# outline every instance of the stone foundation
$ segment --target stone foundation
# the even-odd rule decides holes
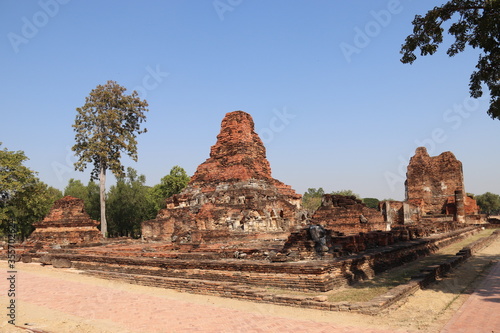
[[[187,260],[183,259],[122,257],[115,257],[108,255],[86,255],[61,251],[52,251],[51,258],[69,259],[75,268],[84,270],[101,271],[182,279],[189,279],[224,282],[229,282],[254,286],[283,288],[301,290],[326,291],[349,285],[357,281],[371,278],[376,274],[388,269],[430,254],[442,247],[476,232],[478,228],[471,227],[457,231],[371,249],[359,254],[331,260],[319,260],[291,262],[273,262],[239,259],[221,259],[217,260],[199,259]]]

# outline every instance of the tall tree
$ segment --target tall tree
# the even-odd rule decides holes
[[[413,21],[413,33],[406,38],[401,50],[403,63],[413,63],[417,57],[414,52],[418,47],[422,56],[434,54],[443,40],[443,23],[449,20],[455,20],[448,29],[448,33],[455,37],[454,43],[448,48],[447,53],[450,57],[465,50],[466,45],[481,49],[482,53],[476,66],[477,70],[473,72],[470,78],[470,93],[472,98],[479,98],[483,95],[482,84],[486,85],[490,92],[490,106],[487,112],[494,119],[500,119],[500,0],[450,0],[443,5],[429,10],[425,16],[416,15]]]
[[[73,127],[76,133],[75,137],[76,143],[72,148],[79,160],[75,163],[75,170],[83,171],[89,162],[94,165],[91,174],[91,180],[99,179],[100,183],[101,232],[106,238],[107,230],[105,207],[105,183],[107,170],[111,170],[114,175],[118,177],[123,176],[124,172],[121,162],[122,152],[125,153],[135,161],[137,161],[137,135],[146,132],[146,129],[141,129],[141,124],[146,118],[145,114],[148,110],[148,102],[140,99],[137,92],[133,91],[129,96],[125,94],[126,89],[113,81],[109,81],[104,85],[99,85],[91,91],[84,106],[76,109],[77,113]]]

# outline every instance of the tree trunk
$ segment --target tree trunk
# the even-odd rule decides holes
[[[104,166],[101,166],[100,171],[100,201],[101,223],[101,232],[103,236],[103,237],[107,237],[107,224],[105,212],[105,188],[106,174],[106,170]]]

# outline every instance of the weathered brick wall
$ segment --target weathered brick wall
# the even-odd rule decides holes
[[[71,260],[76,268],[86,270],[102,270],[122,273],[188,279],[192,279],[229,282],[259,286],[266,286],[304,290],[326,291],[341,287],[363,279],[371,278],[375,274],[434,252],[439,248],[476,231],[479,228],[471,228],[407,242],[403,242],[384,247],[375,248],[370,251],[346,257],[329,260],[317,260],[306,262],[270,262],[250,260],[233,259],[219,260],[196,260],[112,257],[108,255],[84,255],[76,253],[55,253],[51,255],[55,258],[63,258]]]
[[[379,209],[384,217],[385,221],[391,226],[408,224],[413,224],[419,222],[421,217],[421,212],[419,207],[407,202],[395,201],[383,201],[379,203]]]
[[[397,302],[411,295],[419,289],[427,286],[450,270],[466,260],[473,253],[495,241],[500,235],[498,231],[490,236],[481,239],[460,251],[453,257],[438,265],[434,265],[424,269],[420,275],[412,277],[409,282],[390,289],[387,293],[378,296],[366,302],[329,302],[326,296],[281,295],[266,289],[229,282],[194,280],[128,274],[105,271],[90,271],[86,274],[106,279],[124,281],[130,283],[155,287],[168,288],[194,293],[251,300],[255,301],[331,311],[340,311],[359,312],[367,314],[376,314]]]
[[[356,234],[360,232],[368,232],[378,230],[384,231],[388,229],[388,225],[384,220],[384,218],[380,211],[368,207],[359,200],[352,196],[348,196],[325,194],[322,199],[322,204],[314,214],[312,218],[313,223],[322,225],[324,227],[331,230],[348,234]],[[364,217],[365,221],[362,221]]]
[[[102,241],[103,237],[97,227],[101,223],[91,219],[84,209],[84,204],[83,200],[69,196],[56,201],[47,216],[41,221],[34,223],[35,230],[26,241],[28,244],[39,242],[50,244],[66,245],[70,244],[93,243]]]
[[[477,204],[476,200],[468,196],[465,197],[464,206],[465,214],[468,215],[475,215],[479,214],[480,209],[478,205]],[[455,196],[451,196],[447,198],[445,209],[445,214],[449,214],[453,215],[456,214],[456,201]]]
[[[448,198],[454,196],[456,190],[461,189],[465,194],[463,177],[462,164],[451,152],[444,152],[438,156],[430,157],[425,147],[418,147],[415,154],[411,159],[407,169],[407,179],[405,183],[406,191],[406,201],[416,206],[420,206],[423,214],[441,214],[445,212],[446,205]]]

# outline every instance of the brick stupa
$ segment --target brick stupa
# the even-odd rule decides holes
[[[102,241],[102,234],[97,228],[99,222],[91,219],[84,209],[84,200],[70,196],[66,196],[61,199],[56,201],[52,207],[48,215],[42,220],[33,224],[36,229],[30,236],[27,241],[29,243],[39,242],[51,245],[67,245],[74,244],[93,243]]]
[[[213,239],[221,239],[239,234],[260,234],[263,238],[267,233],[271,238],[273,232],[289,232],[300,220],[300,212],[301,196],[290,187],[271,177],[271,168],[266,156],[266,150],[261,140],[255,131],[252,116],[242,111],[227,113],[222,121],[220,134],[218,135],[216,144],[211,147],[210,157],[198,167],[187,186],[182,192],[167,199],[165,208],[160,210],[155,220],[142,222],[142,234],[145,239],[151,239],[187,243],[209,242]]]

